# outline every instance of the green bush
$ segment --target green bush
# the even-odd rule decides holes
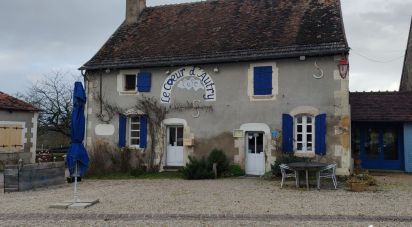
[[[214,178],[214,174],[207,161],[203,158],[199,160],[193,157],[189,157],[189,161],[186,165],[182,170],[183,175],[185,179],[191,180],[200,179],[210,179]]]
[[[223,173],[227,171],[229,166],[229,161],[228,163],[227,157],[222,150],[214,149],[209,155],[207,159],[209,167],[209,169],[212,169],[213,167],[213,163],[217,163],[217,175],[219,178],[222,174]]]
[[[244,170],[238,165],[229,165],[228,170],[225,174],[225,176],[231,177],[234,176],[244,176],[245,174]]]
[[[277,159],[271,166],[271,171],[273,176],[281,177],[281,172],[279,166],[281,164],[286,164],[296,162],[304,162],[309,160],[309,158],[299,157],[297,157],[293,155],[282,155],[282,156],[277,158]]]

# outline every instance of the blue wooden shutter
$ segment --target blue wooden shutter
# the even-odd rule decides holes
[[[254,75],[253,79],[254,83],[254,95],[271,95],[272,93],[272,67],[270,66],[267,66],[263,67],[254,67]]]
[[[147,126],[148,122],[147,119],[147,115],[141,115],[140,118],[140,148],[146,148],[147,146]]]
[[[315,117],[315,153],[322,156],[326,154],[326,114],[320,114]]]
[[[293,118],[291,115],[287,114],[283,114],[282,121],[282,142],[283,152],[286,153],[293,153]]]
[[[118,146],[122,148],[126,146],[126,127],[127,119],[125,115],[120,114],[119,117],[119,137]]]
[[[150,72],[139,72],[137,76],[137,87],[139,92],[150,92],[151,88],[151,77],[152,77]]]

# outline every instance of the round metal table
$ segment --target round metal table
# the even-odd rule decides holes
[[[287,164],[289,167],[299,172],[300,171],[305,171],[306,173],[306,182],[307,190],[309,190],[309,179],[308,174],[309,176],[309,171],[314,171],[318,172],[321,169],[327,166],[329,164],[324,163],[314,162],[294,162],[296,163],[291,163]],[[298,180],[298,185],[300,185],[299,178],[299,174],[297,174],[298,176],[297,182]],[[318,177],[318,174],[317,175]]]

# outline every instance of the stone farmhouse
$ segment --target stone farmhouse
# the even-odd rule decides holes
[[[270,170],[270,165],[283,153],[293,153],[298,156],[313,157],[320,161],[337,163],[337,174],[348,175],[351,169],[351,124],[349,102],[349,75],[339,68],[346,60],[349,53],[339,0],[213,0],[191,3],[146,7],[146,0],[126,0],[126,19],[96,54],[80,68],[85,76],[85,85],[88,98],[87,111],[86,144],[90,149],[97,141],[104,141],[115,146],[128,147],[143,153],[155,152],[154,160],[161,169],[173,168],[186,165],[189,156],[203,157],[216,148],[225,151],[231,162],[241,165],[249,175],[262,175]],[[139,100],[150,100],[152,109],[139,108]],[[161,108],[168,108],[160,122],[154,120],[154,114],[162,117]],[[161,129],[153,133],[156,127]]]

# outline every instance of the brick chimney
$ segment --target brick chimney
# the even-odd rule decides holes
[[[146,0],[126,0],[126,23],[130,24],[131,23],[136,23],[138,20],[140,14],[146,6]]]

